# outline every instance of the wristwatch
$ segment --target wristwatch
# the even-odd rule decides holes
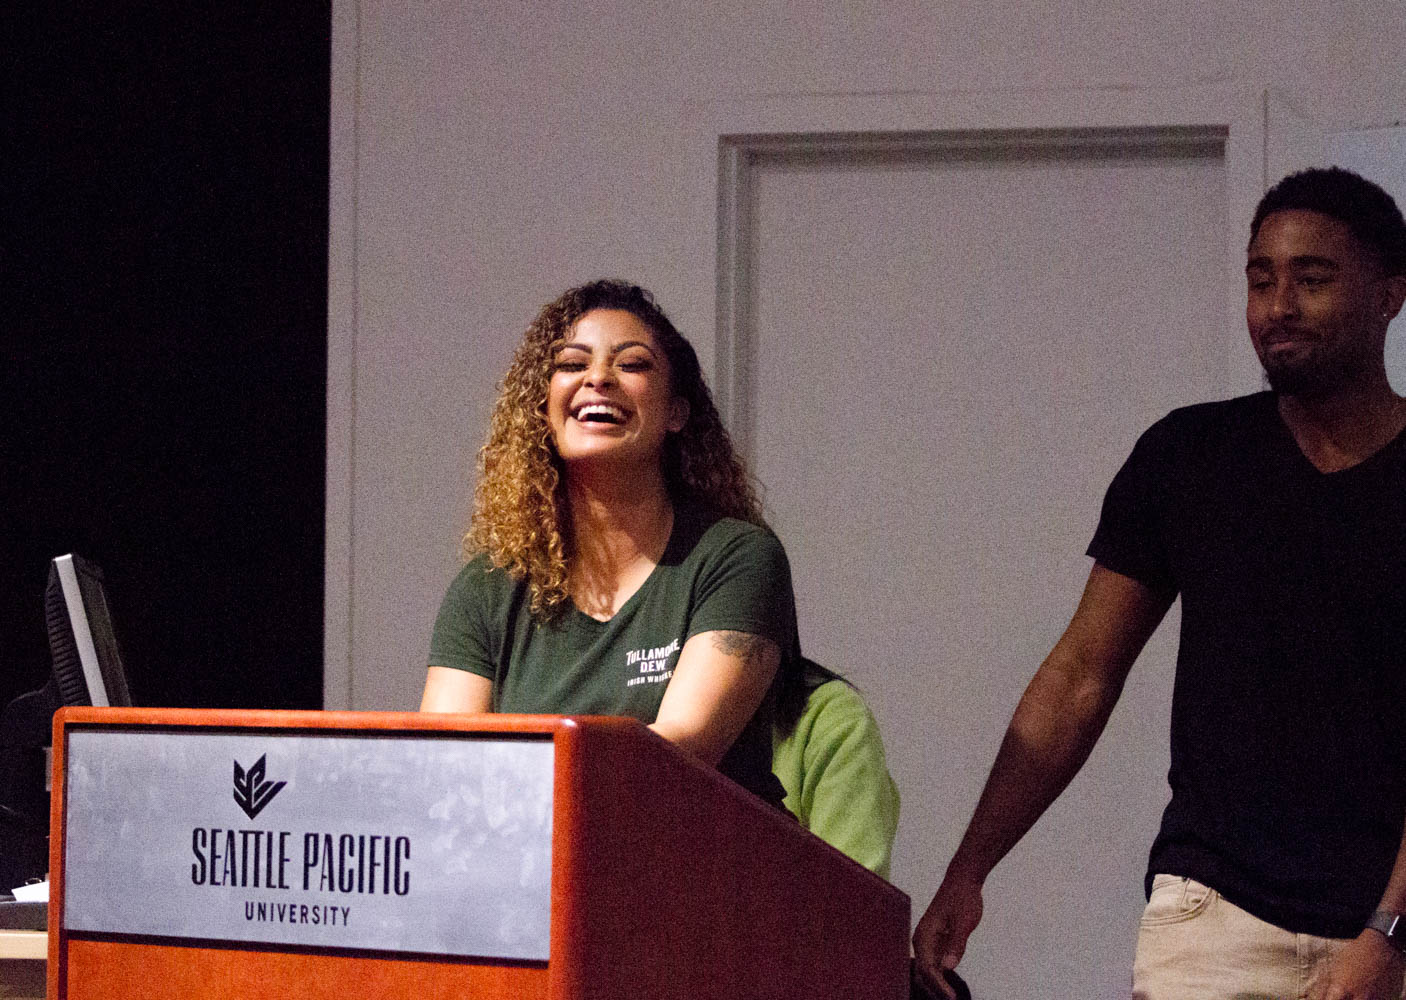
[[[1389,944],[1399,951],[1406,953],[1406,915],[1379,910],[1373,914],[1366,924],[1366,929],[1374,930],[1380,933],[1385,937]]]

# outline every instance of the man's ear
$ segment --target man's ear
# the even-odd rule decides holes
[[[1406,273],[1390,275],[1385,279],[1385,301],[1383,307],[1384,316],[1389,321],[1399,313],[1406,301]]]
[[[671,407],[667,429],[671,432],[680,432],[686,424],[691,411],[688,400],[680,396],[675,396],[671,401]]]

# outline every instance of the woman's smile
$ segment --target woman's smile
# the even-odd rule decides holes
[[[604,458],[659,463],[666,435],[682,428],[688,409],[673,394],[668,362],[648,327],[629,311],[599,308],[585,314],[574,325],[566,338],[554,346],[546,412],[558,455],[566,462]]]

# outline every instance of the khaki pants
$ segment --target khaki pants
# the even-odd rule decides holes
[[[1131,987],[1133,1000],[1303,1000],[1317,972],[1348,940],[1293,933],[1258,919],[1222,898],[1217,892],[1196,881],[1169,875],[1157,875],[1140,926]]]

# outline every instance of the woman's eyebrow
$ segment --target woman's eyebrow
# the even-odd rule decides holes
[[[635,340],[624,341],[612,347],[611,352],[612,356],[618,354],[631,347],[639,347],[644,349],[652,355],[656,353],[653,347],[646,342]]]
[[[658,355],[651,345],[643,341],[631,340],[621,342],[612,346],[609,352],[612,357],[632,347],[641,347],[653,355]],[[592,345],[585,343],[572,341],[555,344],[551,349],[552,356],[567,350],[579,350],[590,354],[593,349]]]

